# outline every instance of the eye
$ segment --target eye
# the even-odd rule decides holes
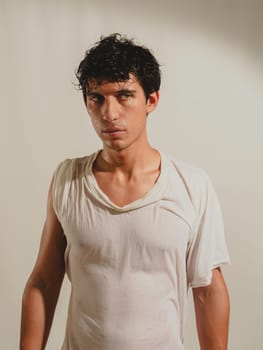
[[[117,96],[117,98],[121,101],[125,101],[132,97],[132,93],[131,92],[121,91],[123,92],[119,92]]]
[[[97,104],[101,104],[103,102],[104,98],[104,97],[98,94],[90,94],[87,96],[88,100],[88,101],[93,102]]]

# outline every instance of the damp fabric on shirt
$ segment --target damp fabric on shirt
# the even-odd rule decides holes
[[[213,268],[230,262],[225,240],[223,222],[219,202],[210,179],[204,170],[161,153],[161,171],[157,182],[142,198],[122,207],[115,205],[99,187],[92,171],[92,165],[99,151],[89,156],[64,160],[55,170],[53,184],[53,203],[56,214],[63,228],[67,241],[65,256],[66,272],[71,284],[71,292],[66,330],[62,350],[183,350],[184,336],[187,311],[187,293],[189,287],[198,287],[210,284]]]

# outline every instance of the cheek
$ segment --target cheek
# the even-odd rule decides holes
[[[140,119],[143,120],[147,113],[147,106],[140,103],[136,101],[134,103],[127,107],[126,108],[123,114],[125,115],[125,112],[128,117],[129,115],[131,119]],[[135,115],[135,118],[134,117]]]
[[[93,125],[94,126],[98,124],[99,122],[98,112],[94,111],[94,110],[87,107],[87,109],[88,115]]]
[[[99,131],[101,128],[100,119],[93,114],[89,113],[88,114],[89,117],[93,127],[96,132],[99,133]]]
[[[91,122],[95,130],[99,130],[100,128],[100,123],[98,118],[91,117]]]

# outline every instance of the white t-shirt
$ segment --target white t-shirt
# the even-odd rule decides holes
[[[90,156],[66,160],[59,165],[54,174],[53,197],[54,209],[67,237],[67,246],[65,254],[66,271],[72,285],[66,332],[62,350],[183,350],[184,333],[187,310],[187,294],[188,288],[208,285],[211,281],[212,269],[230,261],[225,241],[223,223],[219,203],[208,175],[201,169],[161,153],[161,173],[156,183],[146,195],[142,198],[122,207],[116,206],[100,189],[92,171],[92,165],[98,154],[98,151]]]

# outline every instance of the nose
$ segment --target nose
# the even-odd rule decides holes
[[[106,97],[103,104],[101,108],[101,111],[102,119],[109,121],[113,121],[117,119],[118,119],[119,113],[118,107],[118,103],[114,97],[110,96],[108,97]]]

